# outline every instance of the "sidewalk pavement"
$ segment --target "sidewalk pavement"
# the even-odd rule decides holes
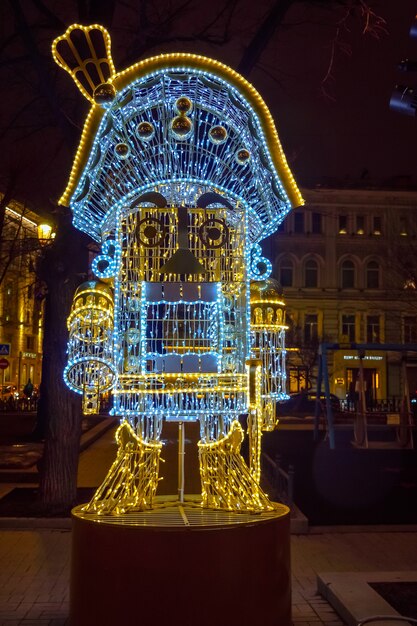
[[[291,536],[292,565],[292,597],[294,626],[341,626],[342,622],[330,605],[317,591],[317,575],[326,572],[412,572],[417,570],[417,533],[413,529],[396,532],[373,527],[368,529],[315,527],[308,534]],[[69,578],[71,531],[35,528],[27,529],[15,528],[11,519],[8,529],[3,526],[0,532],[0,626],[62,626],[68,624]],[[93,486],[102,480],[116,453],[113,428],[80,454],[79,486]]]

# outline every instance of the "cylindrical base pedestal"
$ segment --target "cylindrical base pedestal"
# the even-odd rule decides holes
[[[289,509],[280,505],[274,513],[249,514],[207,510],[199,508],[194,504],[160,501],[152,511],[128,514],[115,518],[84,514],[78,506],[73,512],[70,617],[71,626],[176,626],[291,626],[290,551]]]

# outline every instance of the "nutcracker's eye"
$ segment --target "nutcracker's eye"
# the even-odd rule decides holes
[[[148,248],[154,247],[160,245],[163,241],[167,233],[167,230],[162,220],[155,217],[147,217],[139,221],[136,231],[137,237],[140,244]]]
[[[219,218],[209,218],[199,227],[199,237],[202,243],[209,249],[214,249],[222,247],[229,239],[229,230],[225,221]]]

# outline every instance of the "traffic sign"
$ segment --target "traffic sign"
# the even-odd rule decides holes
[[[10,343],[0,343],[0,356],[8,356],[10,355],[11,345]]]
[[[6,369],[9,365],[9,361],[5,358],[0,358],[0,370],[2,370]]]

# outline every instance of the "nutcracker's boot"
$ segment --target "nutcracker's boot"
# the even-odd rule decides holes
[[[117,455],[105,479],[90,502],[84,508],[84,512],[105,515],[118,515],[127,511],[142,510],[151,508],[158,482],[159,463],[162,444],[158,441],[145,443],[134,431],[128,422],[124,421],[119,427],[116,433],[116,439],[118,446]]]
[[[228,434],[215,441],[206,443],[200,440],[199,447],[200,470],[202,486],[202,505],[207,508],[255,512],[273,510],[274,506],[263,492],[248,467],[240,453],[240,449],[243,438],[243,430],[238,421],[233,421]]]

